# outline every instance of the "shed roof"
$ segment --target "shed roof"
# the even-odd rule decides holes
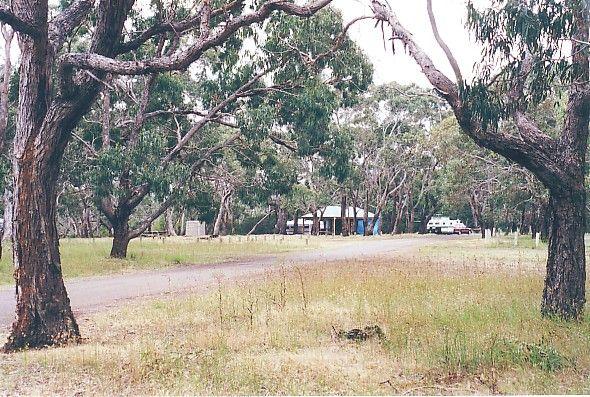
[[[341,206],[326,206],[323,214],[323,218],[341,218]],[[346,212],[346,217],[350,218],[354,218],[354,207],[349,206]],[[364,218],[364,210],[358,207],[356,209],[357,214],[357,218]],[[313,213],[309,213],[302,216],[302,218],[307,218],[305,219],[313,218]],[[374,218],[374,213],[368,211],[368,219]],[[317,216],[320,217],[322,216],[322,210],[317,210]]]

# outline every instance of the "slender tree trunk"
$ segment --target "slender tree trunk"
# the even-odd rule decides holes
[[[299,234],[299,228],[298,224],[299,216],[299,211],[300,210],[296,209],[294,215],[293,236],[294,235]]]
[[[585,262],[585,247],[584,240],[586,215],[585,211],[586,193],[584,189],[564,196],[550,195],[549,210],[552,220],[550,227],[547,271],[542,302],[542,315],[556,316],[566,319],[579,319],[582,314],[585,301],[585,279],[586,275]]]
[[[528,234],[526,230],[526,219],[527,207],[525,203],[522,210],[519,224],[519,232],[521,235]]]
[[[172,208],[168,208],[165,213],[165,219],[166,231],[169,236],[176,236],[177,234],[174,225],[173,216],[174,214]]]
[[[350,233],[355,235],[357,234],[358,220],[357,207],[358,209],[357,197],[356,192],[353,196],[353,222],[353,228]]]
[[[412,187],[409,188],[408,208],[408,212],[407,223],[406,232],[409,233],[414,233],[415,210]]]
[[[414,233],[415,212],[415,211],[414,207],[410,207],[409,210],[408,224],[407,231],[409,233]]]
[[[12,73],[11,54],[11,48],[14,35],[12,28],[2,23],[0,27],[4,41],[4,65],[3,78],[0,84],[0,152],[4,151],[6,141],[6,137],[9,115],[9,98],[10,78]]]
[[[186,209],[183,207],[181,214],[179,230],[179,235],[183,235],[182,236],[186,235]]]
[[[4,227],[2,238],[2,241],[10,241],[12,236],[12,227],[13,197],[12,186],[7,186],[4,191],[3,197],[4,207],[3,221]]]
[[[348,221],[347,212],[348,208],[347,197],[345,193],[343,193],[341,199],[341,218],[342,228],[341,232],[342,236],[347,237],[350,235]]]
[[[254,233],[258,226],[272,214],[272,211],[270,211],[257,221],[257,222],[251,229],[247,234],[248,236]]]
[[[392,226],[392,234],[399,234],[400,232],[400,226],[404,212],[405,202],[405,200],[401,194],[400,193],[398,202],[395,205],[396,211],[395,209],[396,216]]]
[[[541,241],[547,242],[549,238],[551,219],[551,215],[549,207],[546,202],[542,204],[540,224]]]
[[[364,212],[364,217],[363,221],[364,229],[364,233],[365,237],[370,235],[368,222],[369,197],[369,193],[367,189],[365,193]]]

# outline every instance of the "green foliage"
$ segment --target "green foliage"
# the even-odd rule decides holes
[[[555,86],[568,84],[576,77],[578,72],[572,68],[571,58],[564,56],[564,42],[570,39],[574,33],[574,15],[580,7],[586,7],[584,0],[578,0],[566,2],[557,0],[535,0],[527,2],[508,0],[494,0],[490,6],[481,11],[470,1],[468,5],[468,25],[474,33],[476,40],[483,45],[483,62],[480,66],[479,77],[471,86],[465,86],[461,94],[463,100],[469,102],[475,117],[482,121],[485,128],[495,129],[500,120],[508,118],[517,107],[521,109],[534,108],[555,93]],[[517,82],[524,85],[521,95],[517,99],[507,94]],[[525,65],[530,65],[530,71],[524,76]]]

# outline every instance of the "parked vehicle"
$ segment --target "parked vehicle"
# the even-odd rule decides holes
[[[462,222],[458,219],[454,220],[446,216],[436,215],[428,222],[427,226],[427,230],[429,233],[444,234],[455,234],[455,225]]]
[[[466,234],[470,234],[472,233],[472,229],[466,226],[466,225],[462,223],[458,223],[454,225],[454,234],[460,234],[458,235]]]

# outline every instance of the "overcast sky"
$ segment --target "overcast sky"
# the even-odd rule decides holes
[[[429,85],[412,59],[404,53],[402,46],[397,41],[396,54],[392,54],[391,44],[388,40],[385,50],[381,29],[374,26],[375,22],[371,20],[357,22],[349,31],[351,36],[365,52],[374,66],[374,80],[376,84],[394,81],[405,84],[414,83],[427,87]],[[455,55],[465,78],[471,77],[471,73],[474,62],[479,58],[479,50],[469,36],[469,32],[465,29],[466,9],[466,0],[433,0],[433,8],[438,21],[439,31]],[[388,0],[401,21],[403,25],[413,33],[416,40],[432,58],[437,66],[451,78],[452,71],[443,53],[434,40],[426,11],[426,0]],[[372,15],[369,5],[371,0],[333,0],[332,5],[341,11],[345,23],[356,17],[366,15]],[[486,4],[490,0],[475,0],[476,4]],[[385,29],[386,39],[390,37],[390,30]],[[15,47],[12,55],[16,58],[18,51]],[[2,50],[0,57],[4,54]]]
[[[389,42],[384,50],[381,28],[374,28],[374,21],[368,20],[359,22],[349,30],[351,36],[365,52],[373,63],[375,71],[374,78],[377,84],[394,81],[405,84],[414,83],[424,86],[429,85],[412,59],[405,54],[401,45],[396,45],[396,55],[392,54],[391,46]],[[474,62],[479,58],[479,50],[469,36],[469,32],[465,29],[466,11],[466,0],[433,0],[433,9],[437,18],[440,33],[455,55],[465,78],[470,78]],[[428,19],[426,8],[426,0],[390,0],[390,4],[404,26],[413,33],[416,40],[431,57],[439,68],[451,77],[452,71],[443,53],[434,40]],[[334,0],[332,4],[343,13],[344,22],[347,22],[358,16],[371,15],[369,5],[371,0]],[[386,38],[391,36],[386,29]],[[485,2],[481,0],[477,3]]]

